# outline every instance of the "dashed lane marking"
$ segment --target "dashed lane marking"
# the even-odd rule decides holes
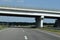
[[[27,36],[24,36],[25,40],[28,40]]]

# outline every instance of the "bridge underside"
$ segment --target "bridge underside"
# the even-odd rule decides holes
[[[57,19],[55,23],[54,27],[60,27],[60,21],[59,17],[55,17],[45,16],[38,16],[26,15],[17,15],[5,14],[0,14],[0,16],[11,16],[22,17],[34,17],[36,22],[35,21],[36,27],[43,27],[43,22],[44,18],[46,18]]]
[[[21,17],[39,17],[41,16],[29,15],[22,15],[10,14],[4,14],[0,13],[0,16],[10,16]],[[59,19],[59,17],[55,17],[49,16],[44,16],[44,18],[48,18],[55,19]]]

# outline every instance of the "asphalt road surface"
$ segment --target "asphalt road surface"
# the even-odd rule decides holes
[[[42,30],[38,30],[29,28],[10,28],[2,30],[0,32],[0,40],[60,40],[60,37],[59,36],[51,35],[47,33],[43,32],[40,31]]]

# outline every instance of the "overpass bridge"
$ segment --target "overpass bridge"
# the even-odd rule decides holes
[[[57,25],[55,26],[60,26],[60,11],[54,11],[56,10],[51,11],[53,10],[48,10],[36,9],[23,8],[16,8],[4,7],[0,7],[0,15],[7,16],[17,16],[30,17],[34,17],[36,21],[36,26],[39,27],[43,27],[43,22],[44,18],[57,18],[58,19],[55,24]]]

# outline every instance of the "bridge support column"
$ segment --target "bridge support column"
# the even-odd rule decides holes
[[[55,23],[54,27],[60,27],[60,18],[58,18]]]
[[[44,16],[40,16],[42,17],[37,17],[35,18],[36,22],[36,27],[41,27],[42,29],[43,25],[43,22]]]

